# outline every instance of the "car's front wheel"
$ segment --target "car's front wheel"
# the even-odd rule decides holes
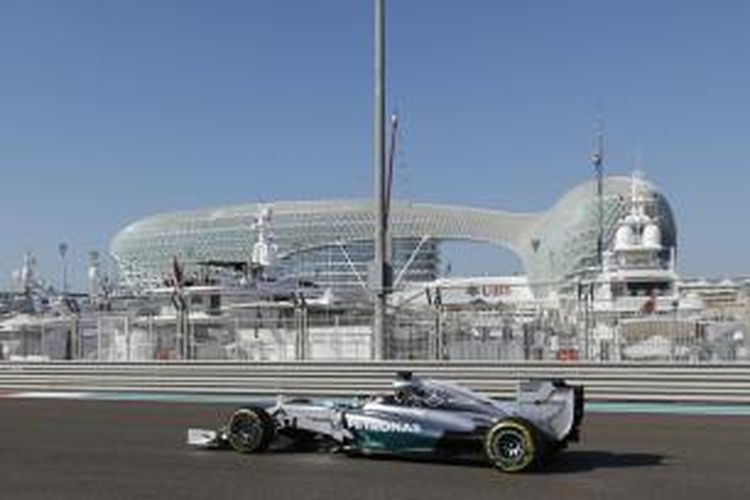
[[[488,459],[493,466],[504,472],[519,472],[527,470],[534,466],[541,452],[536,430],[533,425],[523,419],[507,418],[494,425],[487,434],[485,440],[485,451]]]
[[[242,453],[252,453],[264,451],[269,445],[274,435],[274,430],[273,421],[266,411],[261,408],[242,408],[235,411],[230,418],[227,430],[227,438],[232,448],[236,451]]]

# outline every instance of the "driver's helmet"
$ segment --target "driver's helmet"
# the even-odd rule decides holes
[[[394,395],[397,402],[404,404],[414,404],[418,399],[418,392],[420,391],[415,390],[414,382],[410,380],[411,381],[397,381],[393,383]]]
[[[429,387],[425,387],[421,380],[409,378],[408,380],[400,379],[393,383],[394,393],[396,401],[402,404],[412,406],[438,407],[443,404],[443,398]]]

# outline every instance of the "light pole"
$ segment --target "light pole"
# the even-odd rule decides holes
[[[387,253],[387,206],[385,127],[385,108],[386,104],[385,87],[385,0],[375,0],[375,65],[374,143],[375,215],[374,260],[370,275],[371,288],[374,294],[374,303],[373,332],[371,350],[371,358],[377,360],[384,359],[384,346],[388,331],[387,322],[387,305],[391,279],[390,265]]]
[[[679,333],[679,324],[678,320],[679,302],[678,298],[672,301],[673,323],[671,338],[671,351],[670,355],[671,357],[670,361],[674,361],[675,356],[676,352],[675,344],[682,339]]]
[[[69,247],[67,243],[61,242],[58,246],[58,250],[61,260],[61,282],[62,294],[67,296],[67,291],[68,287],[67,282],[67,258],[66,260],[67,252]]]

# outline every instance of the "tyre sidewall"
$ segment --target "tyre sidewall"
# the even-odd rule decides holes
[[[507,418],[494,425],[487,434],[485,441],[485,453],[491,465],[501,471],[510,473],[528,470],[536,464],[542,451],[538,433],[532,424],[522,419],[514,418]],[[524,452],[523,457],[514,463],[503,460],[498,453],[498,440],[511,435],[521,439]]]
[[[241,408],[235,411],[230,418],[228,426],[229,435],[228,439],[231,446],[235,451],[242,453],[254,453],[264,451],[269,445],[274,435],[273,423],[272,419],[264,409],[260,408],[251,408]],[[233,425],[238,418],[251,418],[257,422],[261,430],[261,434],[254,446],[247,446],[236,438],[233,433]]]

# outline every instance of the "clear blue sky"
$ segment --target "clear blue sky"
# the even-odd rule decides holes
[[[83,258],[89,249],[107,250],[111,236],[126,223],[155,212],[248,201],[371,196],[372,65],[372,0],[116,1],[1,0],[0,5],[0,214],[0,287],[6,284],[24,249],[34,249],[51,278],[58,276],[57,243],[70,242],[77,272],[83,275]],[[389,5],[389,108],[401,112],[403,133],[395,190],[396,197],[530,211],[546,209],[565,191],[591,174],[587,163],[595,114],[601,109],[606,118],[608,171],[627,174],[640,151],[642,170],[668,194],[678,215],[684,273],[717,275],[749,273],[750,229],[747,221],[750,172],[750,3],[742,1],[602,1],[390,0]],[[506,254],[479,251],[480,258],[455,257],[454,271],[512,270],[514,263]]]

